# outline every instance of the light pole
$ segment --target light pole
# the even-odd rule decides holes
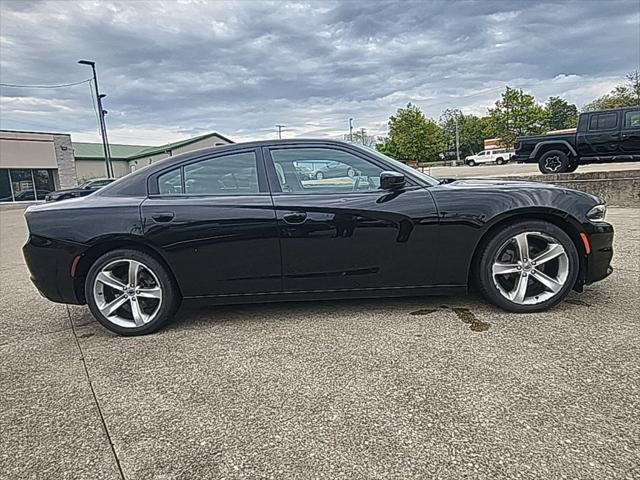
[[[459,127],[458,118],[456,115],[455,120],[455,131],[456,151],[456,167],[460,162],[459,141]]]
[[[349,118],[349,141],[352,142],[353,142],[353,118]]]
[[[286,126],[287,125],[278,124],[274,125],[277,127],[278,131],[278,138],[281,139],[282,139],[281,132],[282,134],[282,128]]]
[[[95,65],[95,62],[86,60],[79,60],[77,63],[90,66],[92,70],[98,110],[101,135],[102,139],[107,177],[113,178],[113,169],[111,163],[111,158],[107,135],[105,119],[104,118],[106,112],[102,106],[102,100],[106,95],[99,93],[99,90]]]

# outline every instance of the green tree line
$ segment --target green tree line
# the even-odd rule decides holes
[[[389,130],[388,135],[376,147],[382,152],[402,161],[430,162],[456,158],[456,125],[457,125],[460,159],[483,150],[485,138],[500,138],[504,146],[511,146],[518,136],[543,134],[548,131],[577,127],[579,111],[576,105],[570,103],[558,96],[548,98],[544,104],[539,104],[533,96],[520,89],[507,87],[485,117],[462,113],[459,109],[446,109],[437,121],[427,117],[417,106],[409,103],[389,118],[388,126]],[[640,72],[636,71],[625,76],[626,82],[617,86],[609,93],[592,101],[583,107],[583,111],[588,111],[640,105]]]

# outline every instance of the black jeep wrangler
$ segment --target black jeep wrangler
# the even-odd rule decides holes
[[[538,136],[520,137],[516,138],[514,160],[520,163],[538,163],[540,171],[544,174],[574,172],[580,164],[631,161],[640,161],[640,107],[629,107],[609,110],[581,113],[576,132],[552,134]]]

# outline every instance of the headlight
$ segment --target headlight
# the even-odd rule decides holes
[[[595,206],[588,211],[586,215],[587,219],[593,222],[604,221],[605,219],[607,207],[603,203]]]

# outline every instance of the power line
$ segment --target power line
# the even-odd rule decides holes
[[[89,82],[93,79],[90,78],[85,80],[66,84],[50,85],[28,85],[16,84],[0,83],[0,86],[4,87],[17,88],[29,88],[48,89],[61,88],[79,85],[85,83]]]

